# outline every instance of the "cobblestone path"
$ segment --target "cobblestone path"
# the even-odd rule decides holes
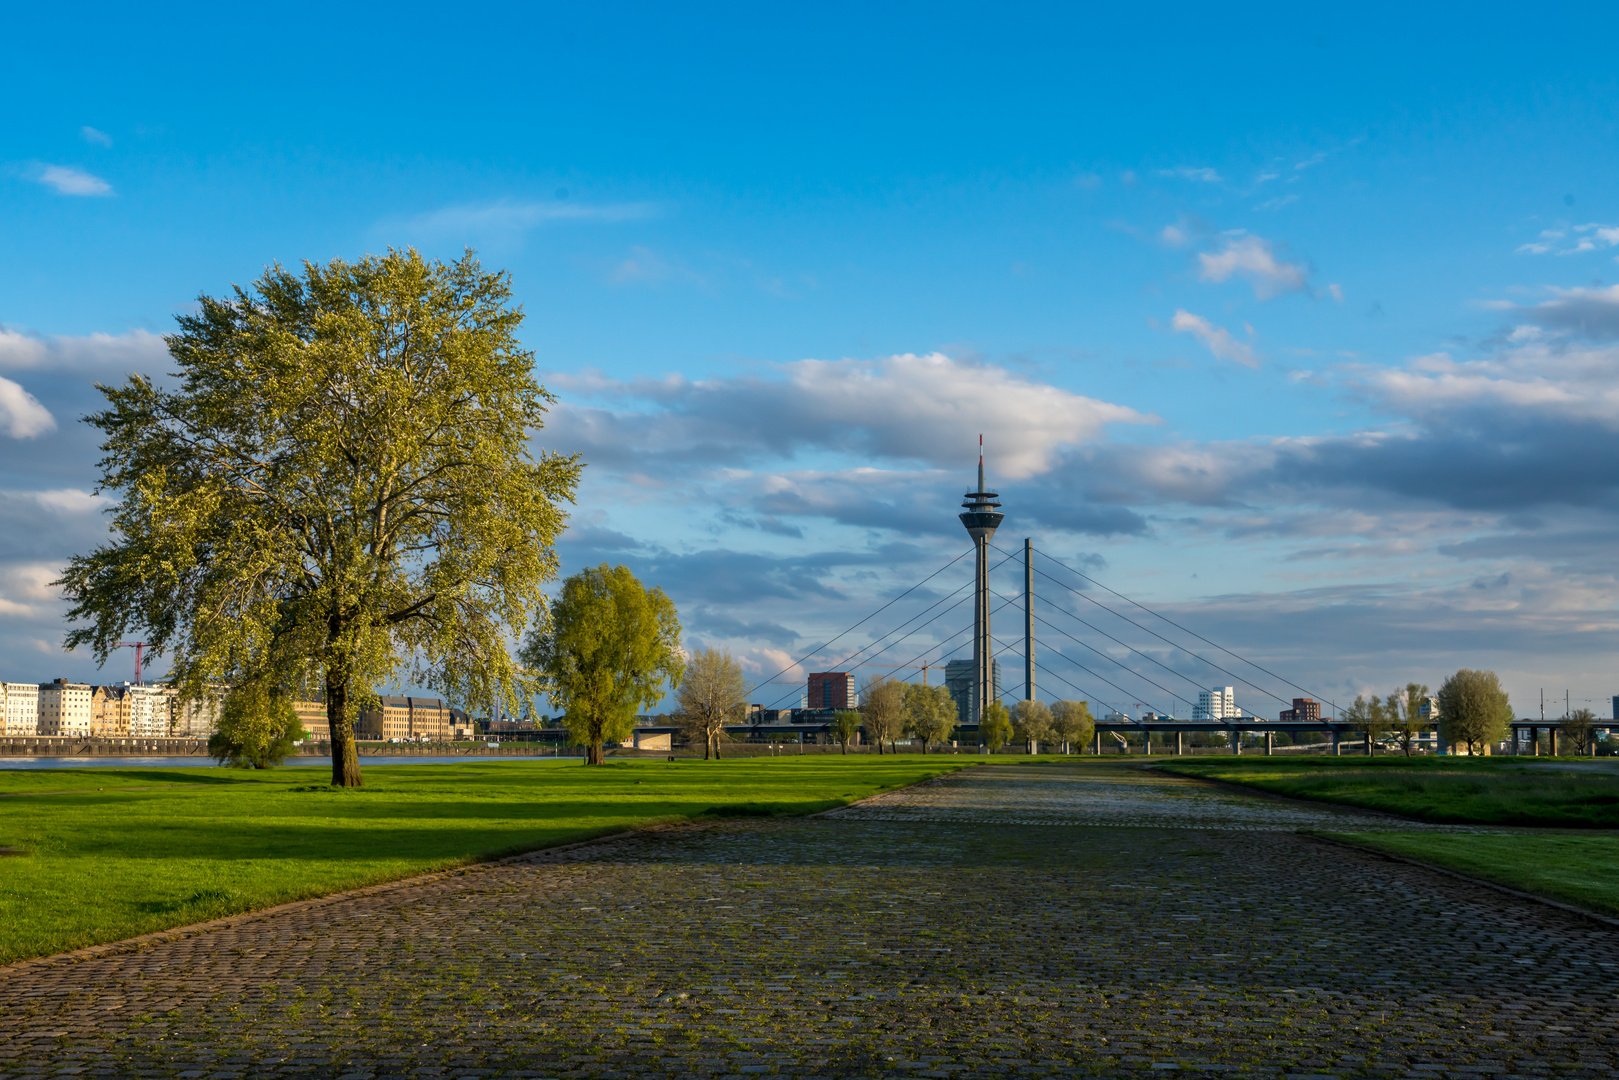
[[[629,1077],[752,1075],[930,1077],[1074,1075],[1612,1077],[1619,1071],[1619,934],[1571,914],[1296,835],[1299,826],[1366,827],[1367,817],[1235,794],[1112,764],[980,768],[815,819],[747,821],[650,833],[292,911],[245,918],[226,928],[124,952],[0,968],[0,1076]]]

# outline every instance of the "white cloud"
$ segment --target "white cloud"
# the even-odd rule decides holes
[[[1607,225],[1599,223],[1589,223],[1575,226],[1571,229],[1553,229],[1543,230],[1536,241],[1524,243],[1515,249],[1516,253],[1545,254],[1553,251],[1556,246],[1553,242],[1566,239],[1571,231],[1574,235],[1574,246],[1556,250],[1556,254],[1563,256],[1585,253],[1619,246],[1619,226]]]
[[[1498,304],[1492,305],[1526,319],[1535,325],[1549,330],[1571,332],[1581,336],[1603,339],[1619,337],[1619,285],[1605,287],[1554,289],[1554,299],[1531,305]]]
[[[1178,247],[1183,246],[1189,242],[1190,238],[1185,229],[1175,225],[1166,225],[1160,233],[1160,240],[1170,246]]]
[[[1206,167],[1179,166],[1175,168],[1158,170],[1157,175],[1167,177],[1174,177],[1202,182],[1213,183],[1221,182],[1221,178],[1215,169]]]
[[[813,451],[849,454],[957,468],[974,455],[978,433],[984,433],[997,474],[1014,480],[1042,473],[1055,466],[1061,448],[1095,439],[1112,423],[1157,424],[1151,415],[1024,378],[998,366],[971,363],[936,353],[923,356],[904,354],[878,360],[800,361],[776,366],[779,378],[749,376],[692,381],[679,376],[619,382],[595,372],[549,376],[551,387],[583,396],[645,402],[651,409],[619,412],[564,403],[553,414],[546,428],[547,442],[570,449],[591,448],[592,460],[616,453],[641,469],[687,468],[690,461],[712,466]]]
[[[631,248],[627,257],[615,265],[609,275],[609,280],[618,284],[645,284],[654,286],[672,282],[702,286],[706,284],[706,278],[685,266],[670,262],[647,248],[637,246]]]
[[[0,370],[77,371],[112,374],[138,371],[156,376],[167,370],[170,362],[163,336],[144,330],[136,330],[118,335],[99,333],[78,337],[59,336],[47,337],[34,336],[0,326]]]
[[[17,439],[29,439],[56,429],[56,423],[51,413],[20,385],[0,376],[0,432]]]
[[[80,128],[80,135],[86,142],[110,148],[114,143],[109,134],[87,125]]]
[[[1249,280],[1260,300],[1267,300],[1288,292],[1308,290],[1308,272],[1304,266],[1277,258],[1272,245],[1261,237],[1237,232],[1222,236],[1224,247],[1216,253],[1200,253],[1201,277],[1206,281],[1223,282],[1235,275]]]
[[[1191,334],[1204,344],[1217,359],[1230,361],[1250,367],[1259,367],[1259,361],[1254,349],[1248,344],[1237,339],[1225,328],[1213,324],[1207,319],[1183,310],[1176,311],[1170,326],[1176,332]]]
[[[543,225],[561,222],[621,222],[647,218],[656,214],[656,207],[649,203],[590,204],[558,200],[553,202],[499,202],[452,206],[381,225],[385,232],[397,228],[408,232],[436,237],[456,238],[493,235],[516,236]]]
[[[67,166],[44,164],[35,170],[32,178],[38,182],[54,189],[58,194],[74,196],[107,196],[113,193],[112,187],[105,181],[84,171]]]

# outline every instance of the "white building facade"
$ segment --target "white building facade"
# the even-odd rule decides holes
[[[132,685],[125,690],[128,699],[129,735],[136,738],[168,738],[171,730],[171,694],[163,688],[150,686]]]
[[[38,735],[39,716],[38,711],[40,686],[36,683],[0,683],[0,722],[3,726],[3,735]]]
[[[1193,711],[1192,720],[1215,720],[1241,718],[1243,712],[1236,706],[1233,686],[1213,688],[1199,692],[1198,701]]]
[[[38,735],[89,736],[92,728],[92,688],[88,684],[70,683],[62,679],[38,685]]]

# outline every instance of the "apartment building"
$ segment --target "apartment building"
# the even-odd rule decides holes
[[[126,688],[129,716],[129,736],[137,738],[166,738],[171,735],[172,703],[174,691],[163,687],[131,685]]]
[[[361,738],[384,739],[401,739],[411,738],[446,741],[454,737],[455,731],[450,708],[440,699],[415,697],[381,696],[378,708],[364,711],[357,726],[357,733]]]
[[[38,735],[38,707],[40,686],[36,683],[0,683],[0,721],[3,725],[3,735]]]
[[[330,742],[330,729],[327,708],[325,702],[294,700],[293,708],[311,741],[322,742]]]
[[[71,683],[59,678],[51,682],[39,684],[38,705],[38,735],[89,736],[91,731],[93,691],[88,684]]]
[[[91,705],[91,734],[98,737],[120,737],[129,735],[129,683],[119,685],[101,685],[93,687]]]
[[[177,691],[168,689],[170,714],[170,732],[176,737],[205,739],[217,732],[220,715],[223,709],[224,693],[223,689],[213,688],[205,691],[200,699],[181,701]]]

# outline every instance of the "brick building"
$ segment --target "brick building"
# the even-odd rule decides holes
[[[1319,722],[1321,718],[1319,703],[1309,698],[1295,698],[1291,709],[1281,711],[1279,715],[1279,722],[1286,723],[1312,723]]]
[[[855,707],[856,692],[854,675],[849,672],[821,672],[808,674],[808,709],[821,709],[847,710]]]

